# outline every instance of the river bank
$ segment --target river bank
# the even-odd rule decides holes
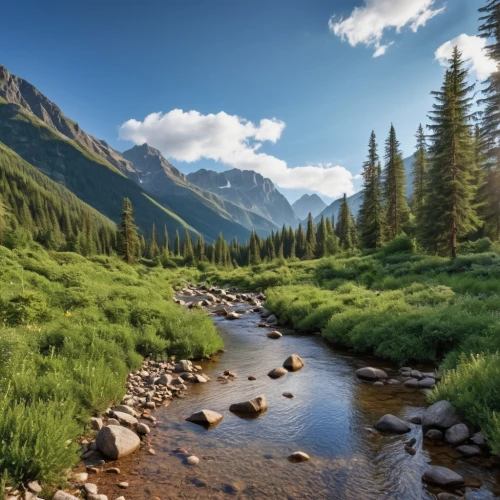
[[[356,370],[368,366],[385,370],[391,378],[402,378],[396,366],[370,357],[360,357],[333,349],[318,336],[304,335],[279,328],[284,337],[273,341],[265,335],[273,329],[259,328],[260,314],[248,312],[260,306],[229,302],[208,307],[228,350],[198,364],[211,381],[206,383],[190,384],[184,398],[177,398],[167,407],[162,406],[155,411],[157,421],[141,450],[105,467],[120,467],[121,476],[103,473],[91,478],[110,499],[123,494],[127,499],[160,498],[260,498],[267,496],[278,498],[415,498],[431,498],[442,490],[422,487],[422,476],[433,465],[444,466],[462,475],[467,485],[466,498],[488,499],[495,497],[500,478],[493,459],[485,457],[465,458],[443,443],[424,439],[420,425],[410,422],[416,418],[421,418],[427,405],[425,391],[397,385],[374,386],[355,377]],[[262,394],[267,398],[268,410],[258,418],[247,419],[229,412],[230,405]],[[379,433],[373,427],[385,414],[392,414],[408,423],[411,431],[402,436]],[[207,430],[185,420],[189,415],[204,408],[216,411],[223,416],[222,422],[213,429]],[[298,353],[306,363],[300,371],[272,380],[267,375],[269,371],[280,366],[291,353]],[[286,458],[295,451],[303,451],[312,458],[308,463],[292,464]],[[230,321],[216,313],[221,305],[231,312],[242,315],[239,319]],[[179,298],[185,302],[199,302],[206,299],[198,295]],[[415,455],[410,455],[405,449],[405,443],[414,440]],[[189,466],[186,458],[192,454],[200,459],[198,465]],[[126,480],[130,486],[124,493],[117,484]],[[228,369],[237,376],[218,379]],[[432,370],[430,366],[414,366],[424,372]],[[292,393],[293,398],[284,397],[283,393]],[[156,455],[148,454],[151,447]]]

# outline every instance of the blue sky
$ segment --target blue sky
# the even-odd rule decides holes
[[[34,84],[88,132],[107,141],[118,150],[127,149],[145,137],[185,173],[201,168],[255,168],[275,181],[292,201],[304,192],[316,191],[326,200],[360,188],[358,175],[365,157],[370,131],[375,130],[381,150],[392,121],[395,125],[405,156],[412,154],[416,127],[425,120],[432,103],[430,91],[440,88],[443,70],[434,53],[444,44],[462,34],[477,35],[477,10],[484,2],[480,0],[258,0],[170,0],[77,2],[32,0],[6,3],[2,8],[3,25],[0,34],[0,64]],[[470,52],[471,65],[481,48],[473,38],[465,38],[463,47]],[[405,4],[409,10],[418,3],[423,9],[397,29],[406,20]],[[370,14],[382,25],[380,38],[374,33]],[[384,55],[373,57],[375,51],[387,47]],[[395,21],[393,8],[403,9]],[[150,113],[163,113],[150,117],[148,123],[143,122]]]

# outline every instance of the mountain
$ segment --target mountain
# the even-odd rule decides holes
[[[406,176],[406,194],[407,198],[410,198],[413,192],[413,177],[412,168],[414,159],[413,155],[404,159],[404,165]],[[334,216],[336,223],[342,200],[342,198],[336,200],[324,209],[320,214],[315,217],[315,222],[319,222],[321,216],[328,217]],[[355,218],[356,218],[361,207],[363,199],[362,190],[346,198],[351,211]]]
[[[302,220],[307,218],[310,212],[314,218],[323,211],[327,206],[325,202],[316,194],[308,195],[310,194],[304,194],[302,197],[295,201],[292,205],[294,212],[298,218]]]
[[[187,222],[204,234],[210,234],[214,240],[220,231],[228,240],[233,237],[247,239],[251,230],[255,229],[259,233],[265,235],[277,229],[276,225],[264,217],[220,196],[196,186],[178,170],[166,160],[158,150],[144,144],[123,152],[123,157],[131,162],[138,176],[138,182],[141,187],[164,205],[179,215]],[[241,234],[243,229],[247,234]]]
[[[192,183],[223,198],[243,207],[271,221],[278,226],[287,225],[296,226],[297,220],[289,201],[276,189],[271,180],[253,171],[234,169],[220,173],[213,171],[202,169],[187,175],[187,179]]]
[[[176,229],[183,233],[186,228],[195,236],[201,233],[209,242],[215,240],[221,231],[227,240],[235,236],[241,241],[247,241],[253,228],[266,235],[277,226],[265,218],[190,184],[181,173],[166,161],[157,150],[150,149],[142,154],[129,154],[136,164],[103,141],[88,134],[62,113],[61,109],[27,81],[9,73],[5,67],[0,66],[0,141],[31,165],[38,169],[53,180],[65,186],[79,198],[112,220],[118,221],[124,196],[130,198],[134,207],[136,222],[142,232],[149,235],[153,222],[161,234],[165,225],[172,239]]]

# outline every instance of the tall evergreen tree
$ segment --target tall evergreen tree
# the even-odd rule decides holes
[[[475,196],[473,150],[471,123],[472,118],[471,109],[473,100],[471,94],[475,85],[468,85],[468,72],[462,59],[462,54],[455,46],[441,90],[432,93],[436,101],[429,117],[433,123],[429,126],[432,133],[429,150],[430,168],[419,233],[422,244],[430,250],[440,250],[448,252],[452,257],[456,257],[458,239],[465,236],[480,226],[474,210],[473,201]]]
[[[120,218],[121,218],[121,222],[118,228],[117,239],[118,237],[118,254],[122,256],[127,263],[132,263],[136,261],[137,256],[138,236],[133,214],[133,208],[129,199],[125,198],[123,202],[122,212]]]
[[[326,255],[327,251],[326,250],[326,243],[327,233],[325,220],[323,214],[317,227],[316,238],[316,246],[315,253],[317,258],[320,258]]]
[[[176,232],[174,242],[174,252],[175,256],[180,257],[181,255],[181,243],[180,236],[178,230],[176,230]]]
[[[386,142],[385,156],[386,164],[384,175],[384,187],[383,191],[385,215],[385,222],[388,239],[392,239],[403,231],[405,225],[409,219],[409,208],[406,199],[406,184],[403,158],[397,138],[394,126],[391,125],[389,136]]]
[[[252,231],[250,239],[249,250],[248,264],[251,266],[259,264],[261,262],[260,249],[258,237],[254,230]]]
[[[376,248],[381,246],[383,237],[383,214],[379,160],[375,133],[372,131],[369,142],[368,154],[368,158],[363,167],[364,186],[363,189],[363,200],[359,214],[359,225],[361,246],[365,248]]]
[[[356,243],[355,232],[356,234],[356,229],[353,217],[348,204],[346,195],[345,193],[339,210],[338,221],[336,231],[339,241],[339,246],[344,250],[350,250],[354,248]]]
[[[426,188],[427,170],[427,143],[422,125],[420,123],[416,136],[417,140],[412,170],[413,172],[413,211],[417,213],[423,203]]]
[[[194,262],[194,252],[191,237],[189,232],[186,228],[185,233],[185,235],[183,243],[183,253],[182,255],[186,263],[189,264]]]
[[[160,249],[158,244],[155,224],[153,222],[152,229],[150,239],[148,247],[148,259],[152,259],[160,255]]]

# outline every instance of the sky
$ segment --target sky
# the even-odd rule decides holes
[[[419,123],[425,124],[432,105],[431,91],[440,89],[447,60],[455,43],[462,49],[473,80],[483,81],[495,68],[484,52],[485,41],[478,37],[478,9],[485,0],[187,0],[98,1],[20,0],[2,5],[2,28],[0,32],[0,64],[32,83],[84,129],[121,151],[145,142],[158,149],[185,174],[203,167],[220,171],[230,168],[252,169],[271,179],[292,202],[304,193],[316,192],[327,202],[360,189],[362,165],[365,159],[370,131],[376,131],[380,155],[393,122],[405,157],[413,154],[414,136]]]

